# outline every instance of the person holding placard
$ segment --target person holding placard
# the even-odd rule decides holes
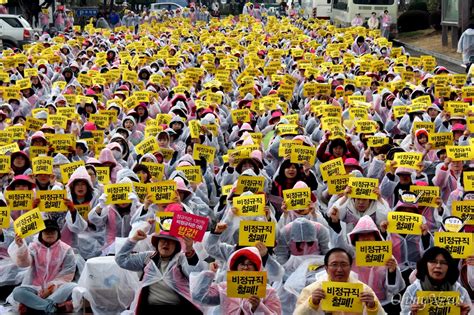
[[[395,161],[391,161],[389,165],[389,170],[385,175],[380,185],[380,191],[381,195],[387,202],[390,207],[397,205],[399,195],[397,192],[401,190],[405,191],[409,191],[410,185],[413,185],[416,179],[416,171],[410,168],[398,167]]]
[[[228,296],[227,285],[226,281],[220,282],[214,282],[215,275],[219,267],[216,263],[211,263],[209,271],[204,271],[196,275],[192,275],[190,289],[193,300],[206,306],[220,306],[215,312],[221,314],[240,314],[247,315],[259,313],[268,314],[281,314],[281,304],[275,289],[265,283],[266,287],[265,297],[260,297],[253,295],[248,298],[237,298]],[[245,247],[234,252],[229,258],[227,264],[227,270],[232,271],[245,272],[262,271],[262,260],[259,251],[256,247]]]
[[[113,151],[108,148],[104,148],[100,153],[99,160],[102,166],[106,166],[110,168],[110,177],[111,183],[115,183],[117,175],[117,172],[123,168],[117,161],[114,156]]]
[[[323,163],[336,158],[342,157],[344,161],[346,158],[352,158],[359,159],[359,154],[356,148],[352,144],[350,136],[347,136],[345,140],[339,139],[329,140],[331,133],[330,131],[326,131],[323,140],[319,146],[317,150],[317,157],[320,162]]]
[[[137,145],[139,143],[144,139],[144,135],[142,131],[138,130],[136,122],[134,117],[130,115],[127,115],[122,121],[122,127],[126,129],[128,131],[129,135],[128,139],[133,145]],[[168,138],[169,140],[169,135]]]
[[[21,285],[13,290],[12,296],[15,302],[20,304],[19,309],[20,313],[27,311],[42,311],[47,313],[64,312],[71,312],[73,309],[70,297],[76,284],[72,282],[76,271],[76,261],[73,250],[70,246],[61,241],[61,236],[59,227],[54,220],[45,220],[45,229],[39,233],[38,239],[27,246],[24,240],[18,236],[15,237],[15,242],[11,244],[8,250],[9,253],[19,267],[30,267]]]
[[[180,240],[165,231],[151,235],[151,243],[155,250],[132,253],[138,241],[147,240],[147,234],[143,230],[137,229],[135,233],[130,237],[126,241],[115,258],[116,263],[122,268],[132,271],[143,272],[140,290],[137,292],[130,308],[137,314],[165,313],[170,314],[202,314],[200,309],[191,298],[188,279],[191,272],[198,272],[206,268],[206,264],[198,256],[193,248],[193,241],[189,239]]]
[[[324,283],[331,285],[331,284],[344,283],[358,284],[362,286],[362,291],[357,298],[362,305],[363,314],[374,314],[381,315],[385,313],[372,289],[367,285],[350,275],[353,262],[351,255],[345,250],[341,248],[333,248],[324,256],[324,266],[327,273],[315,282],[305,287],[300,294],[297,301],[296,308],[293,314],[298,315],[321,314],[325,314],[325,310],[322,305],[328,293],[322,288]]]
[[[99,197],[97,205],[89,211],[88,218],[89,222],[95,225],[96,228],[99,232],[98,239],[102,246],[104,253],[106,253],[113,249],[113,245],[116,237],[127,237],[132,228],[131,224],[132,218],[136,213],[141,213],[143,206],[139,201],[138,197],[135,193],[132,187],[132,192],[128,193],[128,198],[121,203],[108,204],[108,199],[107,192],[105,192]],[[117,184],[128,184],[132,185],[132,181],[128,178],[124,178]]]
[[[382,266],[361,266],[355,265],[352,270],[358,274],[358,279],[371,287],[374,291],[385,310],[389,314],[393,314],[400,311],[400,308],[391,302],[405,287],[405,283],[395,258],[393,256],[385,262]],[[333,214],[329,223],[330,227],[331,241],[334,246],[344,248],[351,254],[354,259],[356,258],[356,246],[357,242],[372,241],[383,241],[384,239],[376,225],[370,216],[363,216],[354,228],[348,235],[341,233],[341,225],[338,217]]]
[[[331,210],[327,213],[329,217],[337,213],[340,220],[346,223],[346,231],[349,232],[353,230],[360,218],[366,215],[370,216],[378,226],[387,219],[387,214],[389,211],[389,207],[386,201],[381,197],[379,188],[374,188],[374,192],[377,196],[377,200],[373,200],[368,198],[363,198],[362,196],[355,198],[349,196],[352,191],[352,187],[347,186],[341,198],[338,199],[333,205]]]
[[[415,282],[409,286],[403,296],[401,303],[402,315],[416,314],[427,307],[434,310],[439,309],[443,310],[442,303],[436,300],[428,306],[422,303],[423,299],[419,297],[419,292],[430,291],[429,294],[435,298],[446,296],[449,291],[458,293],[460,295],[456,303],[448,304],[451,308],[455,307],[459,309],[461,315],[469,315],[472,307],[472,303],[467,291],[458,283],[459,273],[456,262],[447,250],[439,247],[432,247],[425,252],[423,256],[417,263]]]
[[[393,254],[399,265],[406,284],[409,285],[409,276],[414,269],[417,262],[426,250],[434,245],[433,237],[430,233],[424,217],[422,223],[419,228],[421,235],[413,230],[411,234],[391,233],[387,231],[389,225],[388,221],[383,221],[380,225],[380,230],[385,239],[389,240],[393,243],[392,250]],[[400,199],[393,211],[396,212],[414,214],[418,214],[417,196],[414,193],[406,192],[400,195]]]

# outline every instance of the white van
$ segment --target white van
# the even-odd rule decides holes
[[[21,49],[24,44],[28,44],[32,42],[33,35],[34,31],[30,24],[20,15],[6,14],[0,14],[0,38],[3,42],[2,49],[7,48],[19,48]]]

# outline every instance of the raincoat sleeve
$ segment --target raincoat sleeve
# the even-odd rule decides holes
[[[320,282],[316,282],[304,288],[301,292],[296,303],[296,307],[293,315],[311,315],[315,314],[319,315],[323,315],[325,314],[321,307],[321,303],[317,306],[309,303],[313,291],[318,288],[322,287]]]
[[[70,211],[68,211],[65,218],[67,227],[72,233],[76,233],[77,234],[83,232],[87,229],[87,223],[80,214],[76,212],[74,221],[73,216]]]
[[[142,252],[133,254],[131,253],[137,243],[129,239],[127,239],[118,254],[116,255],[115,260],[116,262],[121,268],[132,271],[142,271],[151,253],[152,252]]]
[[[8,249],[8,254],[18,267],[23,268],[31,266],[32,262],[32,257],[29,250],[28,245],[27,247],[25,240],[23,244],[19,248],[15,242],[11,243]]]
[[[392,200],[394,191],[397,185],[397,179],[396,175],[389,174],[391,175],[386,174],[383,178],[381,183],[380,186],[380,193],[383,198],[387,200]],[[389,176],[394,176],[393,180],[390,179]]]
[[[411,313],[411,309],[410,311],[411,304],[416,304],[414,303],[417,299],[416,296],[416,292],[420,290],[421,290],[421,286],[419,284],[418,279],[417,281],[409,286],[403,295],[403,297],[401,303],[401,315],[410,315]]]
[[[392,284],[389,283],[389,273],[387,268],[386,275],[385,286],[388,292],[388,294],[392,296],[397,294],[402,291],[405,287],[406,286],[399,267],[397,266],[395,273],[395,282]]]
[[[100,205],[99,205],[95,207],[89,212],[88,217],[89,221],[93,224],[98,228],[106,227],[105,226],[107,221],[108,215],[107,217],[108,211],[108,207],[103,208],[100,215],[97,212],[99,206],[100,208]]]
[[[385,162],[377,159],[372,159],[372,161],[368,163],[367,176],[369,178],[378,178],[380,182],[383,180],[385,172]]]
[[[193,301],[206,305],[219,305],[221,301],[219,289],[218,284],[214,283],[215,273],[211,271],[204,271],[198,274],[192,274],[190,280],[190,290]]]
[[[220,234],[216,234],[210,233],[205,242],[204,245],[206,251],[209,255],[217,260],[226,261],[228,259],[235,249],[234,246],[220,241]]]

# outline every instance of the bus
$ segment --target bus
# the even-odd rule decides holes
[[[300,0],[301,8],[301,13],[305,18],[316,17],[322,19],[329,19],[331,12],[331,0]]]
[[[332,5],[331,20],[333,24],[339,27],[346,27],[351,25],[351,21],[355,18],[356,14],[360,13],[362,18],[366,20],[371,17],[372,12],[376,12],[378,18],[381,16],[386,9],[389,13],[392,19],[391,32],[396,31],[396,23],[398,15],[398,0],[332,0]]]

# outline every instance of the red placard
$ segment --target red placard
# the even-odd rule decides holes
[[[203,238],[207,228],[209,222],[209,218],[196,215],[179,211],[181,212],[175,212],[171,225],[170,230],[170,234],[177,237],[188,237],[194,240],[194,241],[201,242]]]

